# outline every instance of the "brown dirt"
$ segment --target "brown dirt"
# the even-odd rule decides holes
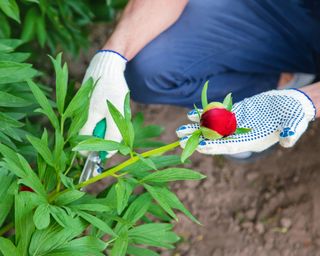
[[[176,231],[184,238],[175,251],[162,255],[209,256],[249,256],[253,255],[312,256],[320,255],[320,176],[318,172],[320,164],[320,157],[318,152],[320,148],[320,142],[318,135],[320,131],[319,122],[315,122],[294,148],[290,149],[277,148],[268,155],[250,164],[242,164],[230,162],[221,157],[204,156],[197,153],[193,155],[191,167],[207,175],[206,179],[199,182],[189,181],[174,184],[174,188],[183,202],[201,222],[204,226],[199,226],[193,223],[181,214],[179,222],[176,226]],[[144,113],[148,124],[158,124],[166,127],[166,132],[162,139],[168,142],[176,140],[174,131],[178,126],[187,122],[185,115],[187,110],[175,107],[154,105],[150,106],[135,104],[137,109]]]
[[[320,256],[320,176],[318,172],[320,165],[320,140],[317,136],[320,132],[319,121],[312,124],[308,131],[292,149],[277,148],[268,155],[250,164],[233,163],[221,157],[204,156],[197,153],[193,155],[191,167],[202,172],[207,178],[199,182],[190,181],[177,183],[173,185],[179,197],[191,212],[203,223],[202,227],[194,223],[179,213],[180,220],[176,225],[176,230],[183,239],[174,252],[164,252],[164,256],[172,255],[177,256],[269,256]],[[167,129],[162,139],[168,143],[176,140],[175,129],[182,124],[187,123],[186,113],[187,109],[169,106],[155,105],[146,105],[134,103],[133,107],[134,111],[141,111],[145,114],[146,123],[162,125]],[[81,80],[94,50],[90,50],[90,54],[84,54],[72,63],[70,69],[71,76]],[[94,42],[91,49],[98,49],[103,43],[110,30],[105,24],[94,28],[92,37]]]

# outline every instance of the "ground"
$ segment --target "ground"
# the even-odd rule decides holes
[[[320,166],[320,121],[312,123],[306,134],[304,134],[295,147],[289,149],[277,148],[268,155],[250,164],[233,163],[220,157],[205,156],[197,153],[192,156],[192,168],[200,171],[208,177],[200,182],[191,181],[175,183],[174,188],[180,198],[187,207],[201,222],[202,226],[193,223],[181,214],[180,220],[176,225],[176,230],[183,239],[174,252],[164,252],[163,256],[173,255],[194,256],[297,256],[315,256],[320,255],[320,175],[318,171]],[[166,131],[162,139],[169,143],[177,139],[175,135],[175,129],[179,126],[188,122],[186,115],[187,109],[169,106],[155,105],[145,105],[133,103],[134,112],[141,111],[145,114],[146,123],[165,126]],[[99,50],[110,30],[104,25],[93,28],[91,50],[72,63],[70,67],[71,76],[81,80],[95,49]]]
[[[176,231],[184,238],[174,253],[166,253],[162,255],[209,256],[251,256],[258,255],[305,256],[315,256],[320,254],[320,176],[318,172],[320,164],[319,151],[320,147],[319,132],[319,122],[313,122],[308,131],[292,149],[285,149],[278,147],[268,155],[250,164],[241,164],[228,161],[220,157],[205,156],[197,153],[192,156],[192,168],[205,174],[207,178],[198,182],[193,181],[179,182],[174,185],[175,190],[182,201],[201,222],[202,226],[194,224],[181,214],[180,219],[176,226]],[[187,110],[182,108],[156,105],[150,106],[135,104],[135,108],[144,112],[148,124],[166,125],[166,132],[162,139],[168,142],[175,140],[175,129],[180,125],[188,122],[185,114]]]

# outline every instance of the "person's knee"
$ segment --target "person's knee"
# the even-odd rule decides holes
[[[177,83],[176,79],[172,76],[169,63],[165,63],[162,59],[152,56],[145,56],[144,54],[140,54],[135,58],[127,64],[125,75],[127,82],[131,92],[131,97],[135,100],[141,102],[149,102],[153,99],[147,99],[146,96],[164,92],[173,86]]]

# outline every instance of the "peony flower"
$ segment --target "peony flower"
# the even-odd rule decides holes
[[[237,128],[237,123],[236,118],[234,113],[230,111],[225,108],[219,107],[213,107],[215,108],[210,108],[203,112],[201,116],[200,123],[201,128],[204,127],[213,131],[221,135],[215,137],[221,137],[228,136],[234,134]],[[204,133],[208,132],[210,131],[204,131]],[[201,130],[205,130],[207,129],[203,129]]]

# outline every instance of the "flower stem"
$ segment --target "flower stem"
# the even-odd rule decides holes
[[[113,175],[117,172],[125,168],[126,167],[131,165],[136,162],[140,159],[138,156],[135,156],[118,165],[102,173],[101,174],[91,178],[90,179],[75,186],[76,189],[79,189],[89,185],[103,179]],[[177,141],[170,144],[163,146],[159,148],[148,151],[141,154],[141,156],[145,157],[149,157],[154,155],[158,155],[174,149],[175,148],[179,146],[179,141]],[[58,193],[52,193],[49,197],[49,201],[50,201],[54,200],[57,196],[69,190],[64,190]]]
[[[130,165],[136,162],[140,159],[138,156],[134,156],[126,161],[102,173],[101,174],[91,178],[90,179],[75,186],[77,189],[80,188],[87,186],[100,180],[110,176]],[[141,156],[146,157],[148,157],[166,152],[175,148],[179,145],[179,141],[172,143],[162,147],[145,152],[141,154]]]

